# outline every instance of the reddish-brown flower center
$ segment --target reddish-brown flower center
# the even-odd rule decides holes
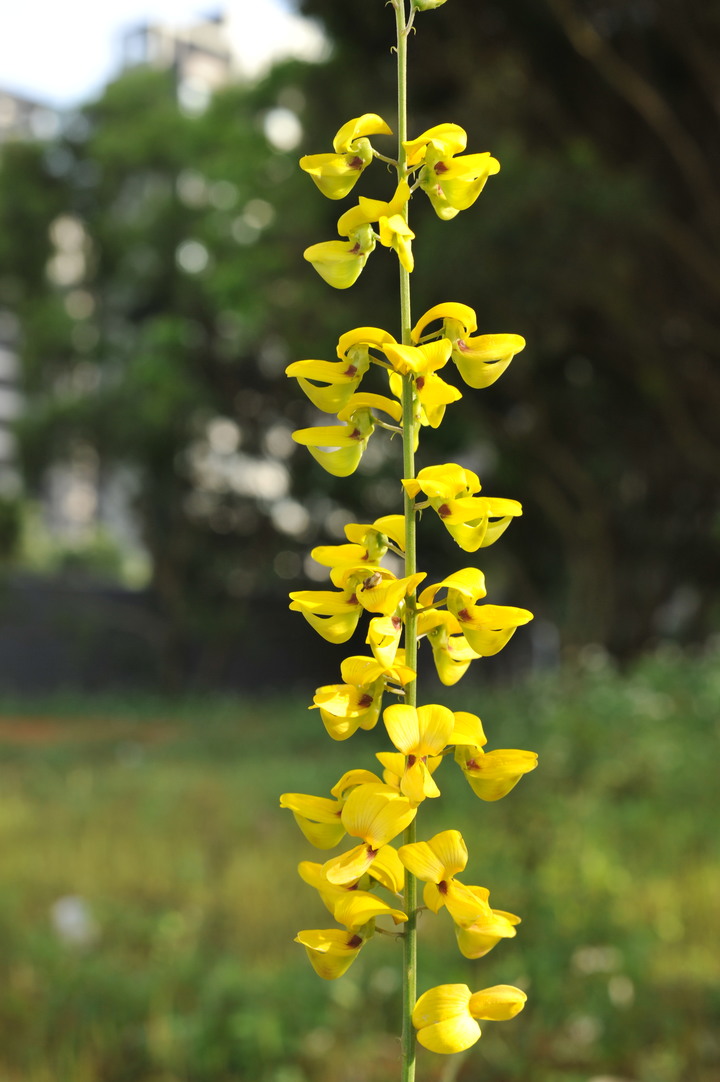
[[[450,509],[447,504],[442,504],[437,510],[438,515],[442,518],[448,517],[452,513]]]
[[[359,698],[358,702],[358,706],[364,709],[368,708],[373,702],[373,698],[371,694],[365,693]]]

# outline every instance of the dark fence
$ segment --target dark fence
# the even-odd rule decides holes
[[[330,645],[310,629],[300,614],[290,612],[284,597],[264,597],[238,601],[237,620],[226,636],[194,633],[173,626],[152,593],[70,579],[11,576],[0,582],[0,692],[25,694],[48,693],[66,689],[89,691],[140,689],[159,691],[187,691],[208,688],[231,691],[305,691],[320,685],[341,682],[339,665],[346,656],[368,653],[365,626],[344,646]],[[528,669],[555,663],[556,649],[552,629],[537,623],[516,636],[501,654],[474,666],[474,675],[490,681],[518,676]]]

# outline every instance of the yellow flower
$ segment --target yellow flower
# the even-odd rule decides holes
[[[474,203],[482,190],[488,177],[497,173],[500,168],[499,162],[487,152],[456,157],[467,146],[467,134],[460,126],[452,124],[440,124],[428,130],[415,139],[403,143],[407,156],[408,168],[420,168],[419,185],[426,193],[439,217],[447,221]]]
[[[438,797],[440,792],[427,766],[427,756],[438,756],[448,744],[455,726],[454,714],[448,708],[438,705],[427,705],[417,708],[404,704],[393,704],[384,710],[383,719],[392,743],[406,758],[405,768],[400,784],[400,790],[415,803],[419,803],[427,797]]]
[[[339,361],[331,362],[320,360],[303,360],[294,362],[286,368],[286,375],[297,378],[301,388],[317,409],[328,413],[336,413],[344,408],[358,387],[372,360],[370,348],[381,349],[384,344],[395,342],[394,336],[383,330],[373,327],[359,327],[347,332],[340,337],[337,349]]]
[[[357,206],[347,211],[339,220],[337,226],[340,235],[352,238],[358,236],[373,223],[377,222],[379,230],[378,237],[383,245],[393,249],[397,252],[401,265],[410,273],[413,269],[413,260],[411,242],[415,235],[406,223],[405,209],[410,198],[410,189],[407,180],[400,181],[390,202],[360,197]]]
[[[344,805],[341,816],[343,825],[348,834],[362,839],[362,844],[346,853],[327,862],[325,866],[327,877],[331,883],[342,884],[356,880],[370,869],[380,850],[405,829],[416,815],[416,809],[407,798],[391,787],[381,783],[362,785],[353,790]]]
[[[330,199],[340,199],[349,193],[373,157],[373,148],[367,136],[378,134],[392,134],[391,130],[382,118],[375,114],[365,114],[344,124],[333,139],[334,154],[327,153],[305,156],[300,159],[300,167],[310,175],[322,193]]]
[[[338,923],[353,931],[357,931],[379,916],[390,916],[396,925],[408,919],[403,911],[393,907],[367,890],[358,889],[357,883],[341,886],[328,882],[323,865],[304,860],[298,866],[298,871],[302,879],[317,890],[323,902]]]
[[[307,839],[317,848],[330,849],[338,844],[346,832],[341,820],[341,814],[346,800],[354,788],[362,784],[379,783],[377,776],[366,770],[350,770],[343,775],[330,792],[333,799],[295,793],[284,793],[280,798],[280,807],[291,810],[298,825]]]
[[[422,469],[414,479],[403,479],[403,485],[410,496],[414,497],[421,491],[428,495],[430,505],[436,512],[450,534],[463,550],[473,552],[479,548],[491,545],[501,536],[513,518],[522,514],[521,504],[514,500],[474,495],[481,489],[477,474],[451,463]]]
[[[484,914],[467,927],[455,923],[455,929],[458,946],[464,957],[475,960],[485,956],[503,938],[511,938],[516,935],[515,926],[520,923],[520,918],[511,913],[500,910],[492,909],[489,916]]]
[[[473,888],[459,882],[454,876],[465,868],[468,856],[467,848],[460,832],[455,830],[446,830],[436,835],[428,842],[419,842],[401,846],[398,852],[398,856],[408,871],[426,884],[423,894],[424,904],[436,914],[444,906],[456,922],[465,925],[470,925],[483,916],[489,917],[491,911],[487,901],[487,893],[480,888]]]
[[[348,641],[356,629],[362,610],[357,600],[353,585],[342,591],[295,591],[289,594],[291,602],[289,607],[291,611],[300,611],[307,621],[326,641],[338,644]]]
[[[477,330],[477,320],[474,310],[465,305],[454,302],[446,302],[434,306],[422,316],[411,332],[412,341],[417,343],[421,340],[428,325],[441,319],[441,328],[426,337],[446,337],[452,342],[452,359],[465,383],[476,390],[491,386],[506,369],[513,357],[525,347],[525,338],[516,334],[485,334],[473,337],[473,332]]]
[[[332,287],[342,289],[351,287],[356,281],[363,269],[370,253],[374,249],[376,241],[369,227],[362,234],[343,241],[333,241],[319,242],[304,249],[303,256],[306,261],[310,262],[319,275]]]
[[[417,629],[419,637],[426,636],[431,647],[439,679],[446,686],[452,686],[460,680],[467,670],[472,660],[478,659],[479,655],[473,651],[462,634],[459,622],[449,611],[430,610],[419,613]]]
[[[517,628],[533,619],[533,614],[527,610],[513,606],[477,605],[477,600],[486,595],[484,576],[477,568],[466,568],[425,589],[418,598],[420,606],[425,607],[443,603],[435,601],[436,593],[447,586],[446,604],[449,611],[454,615],[469,646],[480,657],[491,656],[499,652],[507,643]]]
[[[361,935],[348,929],[324,929],[320,930],[302,930],[294,940],[304,946],[309,960],[318,976],[327,980],[337,979],[346,972],[357,956],[365,941]]]
[[[415,139],[402,142],[406,153],[407,168],[415,168],[423,164],[428,146],[432,144],[448,156],[452,156],[459,153],[467,147],[467,135],[464,129],[458,125],[449,123],[442,123],[427,130]]]
[[[372,729],[377,722],[382,704],[383,694],[388,682],[402,686],[415,679],[415,672],[406,665],[386,666],[374,659],[362,656],[354,656],[344,660],[341,666],[341,676],[346,683],[321,687],[316,690],[313,703],[319,710],[327,732],[335,740],[346,740],[359,728]]]
[[[321,426],[297,430],[291,434],[294,441],[307,447],[313,456],[325,470],[335,476],[345,477],[353,473],[357,467],[376,425],[376,420],[371,412],[373,408],[386,412],[396,421],[401,421],[403,407],[398,403],[382,395],[357,393],[352,395],[338,415],[338,419],[349,423],[341,426]]]
[[[318,546],[311,550],[311,556],[317,563],[333,569],[337,568],[357,566],[363,563],[374,567],[386,554],[391,542],[403,553],[405,545],[405,523],[403,515],[388,515],[377,519],[371,524],[349,523],[344,528],[349,544]]]
[[[499,800],[512,790],[523,775],[535,769],[538,761],[538,755],[533,752],[513,749],[496,750],[485,753],[480,747],[456,747],[455,757],[474,792],[481,799],[489,802]]]
[[[395,370],[389,376],[390,389],[394,395],[401,398],[402,390],[401,375],[412,375],[418,399],[422,408],[421,419],[422,423],[437,428],[442,421],[446,406],[462,397],[461,392],[437,376],[437,370],[445,365],[449,361],[452,346],[449,339],[441,339],[421,346],[401,345],[397,343],[388,343],[383,347],[383,351]]]
[[[435,1053],[448,1054],[462,1051],[472,1046],[481,1037],[481,1030],[476,1019],[497,1021],[511,1019],[523,1009],[527,998],[525,993],[516,987],[505,985],[498,985],[473,993],[466,984],[439,985],[422,994],[415,1005],[412,1017],[413,1024],[418,1031],[418,1042]]]

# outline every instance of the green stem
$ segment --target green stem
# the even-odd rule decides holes
[[[411,1018],[417,996],[417,879],[406,871],[404,897],[405,910],[408,916],[403,935],[403,988],[402,1055],[401,1082],[414,1082],[416,1041]],[[408,173],[403,142],[407,140],[407,46],[408,26],[406,20],[405,0],[392,0],[396,15],[398,116],[397,121],[398,149],[398,182],[406,178]],[[414,452],[416,427],[415,416],[416,405],[414,383],[410,375],[403,378],[403,478],[415,478]],[[405,576],[415,574],[417,569],[416,544],[416,517],[413,499],[404,493],[404,512],[406,535]],[[401,339],[403,344],[411,344],[412,317],[409,274],[399,263],[399,276]],[[417,672],[417,617],[415,596],[407,598],[405,625],[405,663]],[[417,679],[406,687],[406,704],[417,705]],[[404,844],[414,843],[416,839],[414,820],[404,833]],[[408,220],[407,204],[403,216]]]

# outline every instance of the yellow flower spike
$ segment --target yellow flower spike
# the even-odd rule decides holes
[[[478,747],[463,747],[457,746],[455,755],[472,789],[479,798],[488,802],[493,802],[502,798],[512,790],[524,774],[529,773],[537,767],[538,757],[536,753],[528,751],[504,749],[484,752]]]
[[[425,153],[424,164],[419,175],[419,186],[426,192],[437,215],[444,220],[451,220],[462,210],[468,209],[475,201],[483,189],[489,176],[496,174],[500,168],[499,162],[487,152],[453,158],[431,142]]]
[[[363,840],[363,844],[348,852],[327,862],[325,867],[329,882],[343,884],[358,878],[370,869],[380,849],[404,830],[416,815],[416,809],[407,798],[388,785],[360,785],[352,791],[342,810],[342,821],[347,833]]]
[[[411,341],[416,344],[421,340],[428,325],[438,320],[442,321],[441,327],[433,333],[433,337],[448,337],[454,345],[459,336],[465,337],[477,330],[477,321],[475,311],[467,305],[456,302],[443,302],[432,307],[420,318],[411,331]]]
[[[458,125],[450,123],[442,123],[427,130],[415,139],[403,142],[408,168],[415,168],[423,163],[427,147],[432,144],[445,155],[452,156],[463,151],[467,145],[467,133]]]
[[[524,349],[526,342],[522,336],[515,334],[486,334],[475,337],[458,338],[453,347],[452,359],[465,383],[475,389],[482,389],[491,385],[501,376],[515,355]]]
[[[492,909],[490,917],[482,916],[472,924],[467,927],[455,924],[455,929],[458,946],[463,956],[469,959],[475,960],[483,957],[498,944],[501,938],[511,938],[516,935],[515,926],[520,923],[520,918],[510,913],[500,910]]]
[[[391,130],[382,118],[375,114],[365,114],[347,122],[337,133],[333,141],[334,154],[328,153],[304,156],[300,160],[300,167],[310,175],[323,195],[331,199],[340,199],[349,193],[373,157],[373,149],[367,137],[376,134],[392,134]]]
[[[478,654],[483,657],[496,655],[507,644],[517,628],[533,620],[533,614],[522,608],[487,604],[482,606],[476,605],[464,606],[455,613],[462,628],[462,632],[470,647]],[[448,608],[451,604],[449,590],[448,595]]]
[[[318,976],[327,980],[337,979],[346,972],[357,956],[365,941],[359,934],[345,929],[327,929],[323,930],[302,930],[294,939],[304,946],[309,960]]]
[[[523,1008],[527,998],[524,992],[512,986],[498,985],[472,994],[467,985],[451,984],[434,987],[421,995],[416,1004],[412,1016],[413,1024],[418,1031],[417,1036],[419,1043],[431,1051],[442,1054],[450,1054],[466,1050],[481,1037],[481,1029],[476,1020],[506,1020],[512,1018]]]

